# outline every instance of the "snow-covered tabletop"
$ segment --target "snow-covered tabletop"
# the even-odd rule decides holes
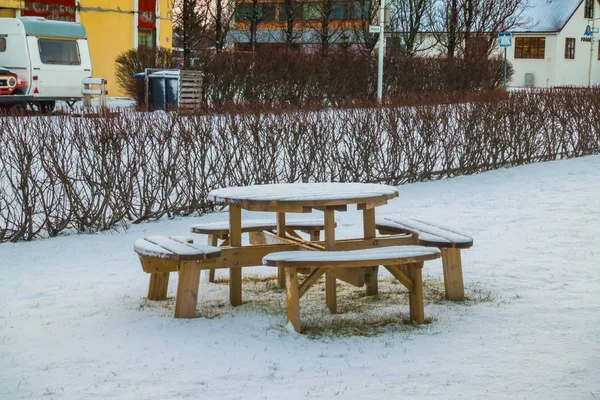
[[[276,184],[256,185],[244,187],[233,187],[214,190],[209,193],[209,199],[229,204],[254,205],[267,203],[272,204],[310,206],[329,206],[366,203],[379,200],[388,200],[398,196],[398,190],[391,186],[376,184],[354,183],[296,183],[292,184]]]

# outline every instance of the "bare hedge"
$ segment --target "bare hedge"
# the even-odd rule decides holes
[[[562,90],[535,92],[514,92],[506,100],[391,107],[367,107],[318,111],[293,110],[264,112],[261,108],[233,113],[188,117],[162,113],[124,113],[118,118],[84,119],[67,116],[47,117],[3,117],[0,127],[0,241],[17,241],[57,235],[63,232],[91,232],[107,230],[121,224],[210,211],[215,206],[207,200],[207,192],[218,187],[260,183],[326,181],[353,182],[378,182],[393,185],[479,172],[501,167],[598,153],[600,148],[600,90]]]

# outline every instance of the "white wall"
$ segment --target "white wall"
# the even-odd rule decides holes
[[[584,2],[583,2],[564,27],[559,33],[542,34],[530,33],[513,33],[513,46],[508,48],[507,59],[512,63],[514,70],[513,77],[509,85],[515,87],[524,87],[525,73],[534,73],[534,87],[565,86],[586,86],[588,82],[588,76],[590,52],[590,42],[582,42],[581,39],[584,35],[585,29],[589,22],[584,16]],[[514,59],[516,37],[546,37],[545,59]],[[598,42],[593,44],[592,65],[592,84],[600,83],[600,62],[598,58]],[[575,38],[575,59],[565,59],[564,55],[566,38]],[[600,7],[596,6],[596,16],[600,18]],[[596,24],[600,28],[600,19]],[[600,34],[595,34],[594,37],[600,37]]]
[[[545,87],[554,85],[556,62],[557,35],[537,34],[513,34],[513,46],[507,48],[507,60],[512,64],[514,72],[511,80],[508,85],[515,87],[523,87],[525,83],[525,73],[534,73],[534,86],[539,87]],[[546,37],[545,52],[545,59],[532,59],[522,58],[514,59],[516,37]]]

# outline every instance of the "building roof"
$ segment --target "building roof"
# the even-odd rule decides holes
[[[528,21],[525,26],[513,29],[513,32],[559,32],[565,25],[577,9],[581,4],[583,0],[527,0],[528,4],[522,15],[524,20]]]
[[[23,22],[23,24],[27,35],[36,36],[40,36],[61,38],[86,39],[87,37],[85,29],[83,25],[79,23],[49,20],[37,17],[23,17],[19,19]]]

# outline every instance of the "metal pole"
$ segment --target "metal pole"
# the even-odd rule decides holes
[[[595,40],[594,42],[595,24],[595,3],[594,1],[592,12],[592,23],[590,43],[590,58],[589,62],[588,81],[588,87],[591,87],[592,83],[592,70],[594,55],[594,46]]]
[[[504,90],[506,90],[507,69],[507,47],[504,47]]]
[[[385,40],[385,0],[381,0],[380,5],[380,31],[378,55],[378,71],[377,92],[378,100],[381,104],[383,93],[383,64],[384,60]]]

